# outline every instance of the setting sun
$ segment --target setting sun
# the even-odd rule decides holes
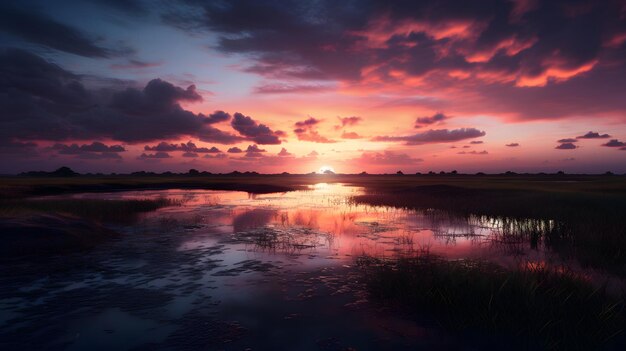
[[[326,165],[323,166],[319,168],[318,173],[323,174],[332,173],[336,173],[333,167]]]

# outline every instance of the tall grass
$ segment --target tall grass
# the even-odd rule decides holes
[[[432,318],[450,330],[485,334],[492,332],[511,337],[521,349],[534,348],[573,350],[588,350],[614,346],[623,342],[625,319],[623,298],[612,297],[602,288],[595,288],[583,278],[567,270],[538,266],[529,266],[518,270],[510,271],[493,264],[474,260],[448,261],[427,253],[423,253],[416,256],[390,260],[366,258],[359,262],[365,273],[367,289],[373,299],[386,302],[418,316]]]
[[[353,198],[353,202],[398,207],[434,212],[464,218],[469,221],[478,216],[502,222],[502,239],[511,240],[516,238],[526,240],[532,247],[541,243],[568,258],[576,258],[581,264],[606,269],[619,274],[626,275],[626,220],[623,215],[626,211],[626,196],[580,192],[557,192],[524,190],[473,189],[444,185],[436,185],[408,188],[401,191],[387,191],[371,192]]]

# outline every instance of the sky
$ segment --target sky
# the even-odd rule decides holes
[[[307,173],[328,169],[341,173],[449,172],[508,172],[626,173],[626,0],[550,0],[298,1],[226,1],[22,0],[0,2],[0,173],[9,174],[68,166],[79,172],[123,173],[143,170],[185,172],[191,168],[214,173],[240,171]]]

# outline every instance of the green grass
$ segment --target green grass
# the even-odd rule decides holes
[[[0,216],[5,217],[14,217],[27,214],[37,213],[60,214],[76,216],[81,218],[99,221],[122,222],[128,222],[133,220],[137,214],[144,212],[149,212],[167,206],[178,205],[178,202],[164,198],[156,199],[116,200],[84,199],[42,199],[38,200],[22,199],[21,200],[13,199],[0,201]]]
[[[569,271],[544,267],[526,268],[510,271],[493,264],[480,261],[448,261],[426,253],[413,257],[393,260],[362,259],[360,263],[364,270],[367,289],[372,298],[398,308],[415,316],[432,318],[447,329],[463,333],[481,333],[485,335],[492,332],[511,337],[516,343],[509,343],[522,349],[540,347],[545,349],[582,350],[600,349],[622,341],[625,326],[624,299],[609,295],[604,288],[595,288],[581,277]]]

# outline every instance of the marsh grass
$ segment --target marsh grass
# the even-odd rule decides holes
[[[445,185],[431,185],[410,188],[399,191],[381,191],[371,190],[367,194],[353,197],[354,203],[381,206],[390,206],[423,211],[434,216],[465,219],[469,223],[475,222],[496,221],[501,224],[501,228],[495,239],[503,243],[518,243],[522,240],[534,248],[541,244],[567,258],[573,258],[579,261],[582,265],[605,269],[626,276],[626,197],[622,194],[600,194],[593,192],[555,192],[531,190],[474,189]]]
[[[153,211],[163,207],[169,206],[180,205],[180,201],[164,198],[156,199],[111,200],[95,199],[31,199],[9,200],[0,201],[0,216],[9,217],[37,213],[60,214],[76,216],[81,218],[106,222],[132,222],[136,217],[140,213]]]
[[[359,264],[365,273],[367,290],[373,299],[398,307],[416,317],[433,319],[447,329],[467,334],[487,335],[492,332],[512,338],[516,343],[504,342],[509,345],[516,345],[521,349],[534,348],[577,350],[587,350],[613,347],[617,343],[622,343],[625,324],[624,299],[608,295],[604,287],[596,288],[582,277],[561,267],[549,267],[545,265],[528,265],[516,270],[507,270],[494,264],[472,260],[448,261],[425,252],[415,256],[389,260],[383,260],[367,257],[359,259]]]

